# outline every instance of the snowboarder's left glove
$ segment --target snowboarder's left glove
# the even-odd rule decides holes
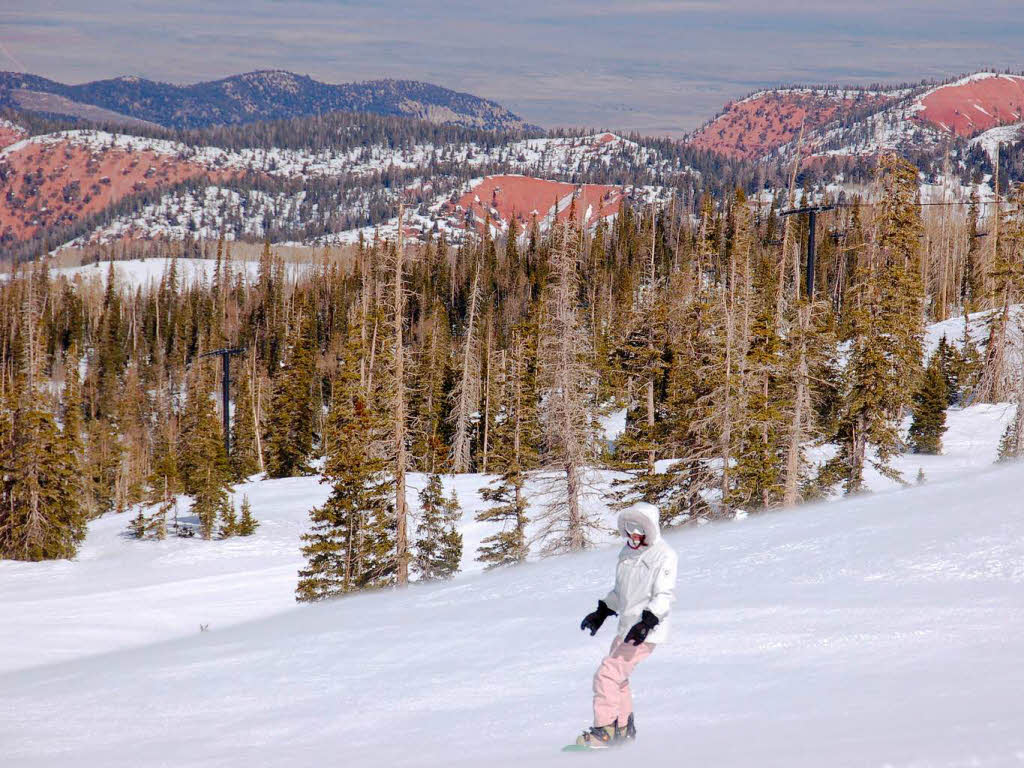
[[[625,637],[624,642],[633,644],[637,646],[641,645],[645,640],[650,630],[654,628],[659,622],[658,617],[648,610],[644,609],[642,613],[640,621],[635,624],[629,631]]]

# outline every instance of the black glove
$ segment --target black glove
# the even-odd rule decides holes
[[[657,626],[659,619],[650,611],[645,609],[642,613],[640,621],[633,625],[625,637],[624,642],[633,644],[637,646],[641,645],[645,640],[650,630]]]
[[[590,630],[591,636],[595,635],[598,630],[602,625],[606,618],[616,614],[605,604],[603,600],[599,600],[597,610],[587,615],[582,621],[580,626],[581,630]]]

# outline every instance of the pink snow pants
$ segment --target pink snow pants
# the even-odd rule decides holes
[[[644,643],[639,646],[624,643],[621,639],[615,639],[612,643],[609,653],[603,660],[593,678],[593,694],[594,724],[599,727],[611,724],[617,719],[620,727],[624,727],[629,716],[633,711],[629,677],[634,668],[654,651],[655,645],[650,643]]]

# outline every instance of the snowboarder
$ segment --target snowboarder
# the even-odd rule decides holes
[[[614,587],[598,604],[597,610],[587,615],[579,626],[594,635],[609,616],[619,615],[618,632],[593,678],[593,696],[594,726],[577,737],[576,746],[582,748],[601,748],[633,740],[636,734],[629,681],[631,671],[654,651],[655,645],[668,639],[668,620],[677,575],[677,556],[660,535],[658,508],[650,504],[636,503],[619,514],[617,528],[626,541],[618,557]]]

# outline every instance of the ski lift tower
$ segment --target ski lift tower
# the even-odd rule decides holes
[[[225,455],[230,458],[230,355],[245,353],[246,348],[223,348],[202,354],[200,357],[208,357],[219,355],[222,361],[222,387],[223,421]]]
[[[809,223],[806,264],[806,275],[805,279],[806,293],[809,301],[813,301],[814,289],[815,259],[816,219],[818,213],[834,209],[837,205],[817,205],[780,211],[780,215],[785,216],[808,213]]]

